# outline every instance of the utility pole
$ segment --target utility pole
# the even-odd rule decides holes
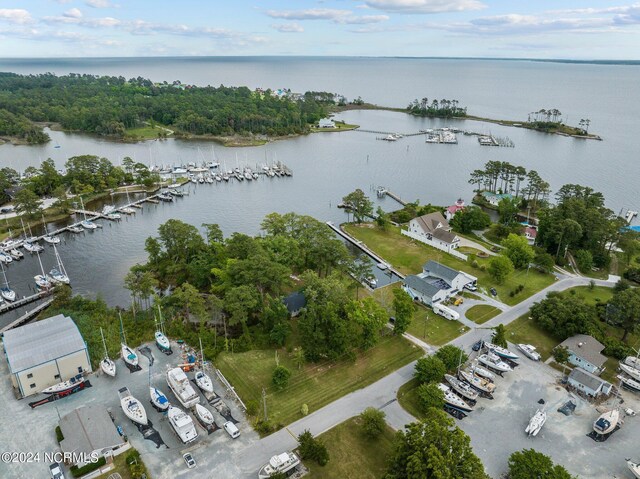
[[[267,422],[268,420],[267,408],[266,397],[266,391],[264,387],[263,386],[262,391],[263,406],[264,414],[264,421]]]

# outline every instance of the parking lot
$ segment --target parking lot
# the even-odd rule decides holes
[[[633,478],[632,474],[626,468],[625,458],[640,460],[640,451],[637,446],[640,442],[640,414],[635,417],[625,417],[621,414],[625,424],[605,442],[599,443],[586,436],[592,431],[592,424],[600,414],[594,405],[572,395],[558,383],[561,373],[547,365],[522,357],[516,370],[495,379],[497,386],[494,400],[479,399],[474,411],[467,418],[455,422],[470,436],[473,449],[483,462],[489,475],[496,479],[506,472],[508,459],[512,452],[531,448],[550,456],[557,463],[565,465],[570,472],[581,478]],[[538,436],[529,438],[524,431],[531,417],[543,406],[547,413],[547,421]],[[624,402],[622,409],[629,407],[640,413],[640,400],[632,392],[622,391]],[[573,414],[567,417],[556,410],[571,398],[576,399],[577,406]],[[544,399],[545,405],[537,404],[540,399]],[[516,351],[514,346],[510,345],[511,350]]]
[[[225,396],[225,391],[212,374],[214,389],[231,409],[233,417],[239,421],[240,436],[233,441],[222,428],[207,436],[192,413],[199,437],[195,442],[185,446],[179,440],[165,416],[153,409],[149,401],[149,360],[140,354],[141,371],[130,373],[125,367],[121,358],[116,362],[118,369],[116,378],[108,377],[100,372],[92,374],[89,378],[92,387],[32,410],[28,403],[43,396],[37,396],[20,400],[15,399],[11,388],[6,360],[0,361],[0,373],[2,377],[1,398],[4,410],[0,427],[3,450],[26,452],[54,452],[59,450],[54,430],[58,423],[58,418],[83,405],[101,405],[112,412],[116,424],[122,427],[133,447],[139,451],[152,477],[158,479],[213,477],[232,478],[257,477],[257,471],[242,470],[242,464],[237,463],[238,454],[256,443],[258,436],[246,422],[245,418],[235,403]],[[118,390],[125,386],[144,404],[148,417],[166,445],[157,448],[155,443],[145,439],[135,426],[123,413],[119,403]],[[173,344],[174,354],[170,356],[163,355],[153,344],[149,346],[154,358],[151,380],[153,384],[164,392],[172,403],[179,404],[169,389],[165,379],[166,370],[184,362],[177,347]],[[49,477],[48,464],[42,462],[26,464],[0,464],[0,478]],[[196,469],[187,469],[181,455],[190,451],[197,463]],[[213,412],[217,425],[221,427],[225,420],[212,406],[206,406]],[[260,463],[266,463],[270,457],[259,458]],[[203,396],[200,404],[206,404]]]

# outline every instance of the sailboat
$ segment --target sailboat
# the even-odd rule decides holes
[[[48,289],[52,287],[51,281],[44,272],[44,269],[41,260],[39,252],[36,252],[42,274],[34,276],[34,279],[38,288],[43,289]]]
[[[100,365],[101,368],[104,373],[112,377],[116,376],[116,363],[109,358],[105,340],[102,328],[100,328],[100,331],[104,349],[105,355],[103,359],[101,360]]]
[[[482,377],[491,382],[495,379],[495,375],[487,369],[479,365],[477,361],[472,363],[471,369],[474,374]]]
[[[498,356],[502,358],[513,360],[518,360],[519,356],[505,348],[496,345],[486,341],[484,341],[484,347]]]
[[[610,433],[614,431],[618,423],[619,419],[619,412],[618,408],[614,408],[600,415],[597,420],[593,424],[593,430],[599,435],[605,435]]]
[[[196,414],[203,424],[208,425],[212,425],[214,422],[214,418],[212,413],[206,408],[199,404],[195,404],[195,410]]]
[[[201,369],[196,372],[195,376],[195,380],[198,387],[204,391],[208,393],[213,393],[213,385],[211,379],[204,371],[204,362],[205,364],[202,345],[201,339],[199,338],[200,343],[201,355]]]
[[[546,421],[547,417],[546,412],[538,409],[535,414],[530,420],[527,427],[526,426],[525,432],[530,436],[536,436],[539,432],[543,426]]]
[[[171,351],[171,347],[169,339],[167,338],[162,329],[162,315],[160,306],[158,303],[158,309],[160,317],[160,327],[156,324],[155,341],[157,346],[161,351],[166,352]],[[155,317],[154,320],[155,323]]]
[[[619,366],[620,370],[621,370],[630,376],[634,379],[638,381],[640,381],[640,370],[639,370],[624,363],[620,363]]]
[[[478,397],[478,392],[471,387],[467,382],[461,381],[455,377],[450,375],[446,374],[445,379],[450,385],[454,391],[461,395],[462,397],[471,401],[476,401]]]
[[[0,265],[4,279],[4,286],[0,287],[0,294],[4,300],[9,301],[7,302],[12,302],[16,300],[16,294],[14,290],[10,289],[5,270],[1,262]]]
[[[66,284],[70,284],[70,280],[68,276],[65,268],[63,264],[60,256],[54,243],[53,247],[56,260],[57,264],[57,267],[52,269],[49,273],[50,277],[54,282]]]
[[[148,425],[148,420],[146,412],[142,404],[139,400],[132,396],[128,388],[124,387],[119,390],[119,394],[121,406],[125,415],[134,422],[143,425]]]
[[[151,402],[158,410],[163,411],[167,410],[169,408],[170,404],[166,396],[157,388],[152,385],[151,376],[151,366],[149,369],[149,384],[150,398]]]
[[[440,383],[436,386],[443,392],[444,396],[445,403],[454,408],[460,410],[464,412],[469,412],[473,410],[473,407],[468,404],[462,399],[458,396],[445,384]]]
[[[119,313],[121,328],[122,339],[121,346],[121,351],[123,359],[125,363],[133,367],[137,367],[139,361],[138,356],[126,343],[126,339],[123,326],[121,314]]]
[[[87,220],[85,209],[83,202],[82,197],[80,197],[82,209],[83,210],[84,220],[80,223],[83,228],[90,230],[96,229],[97,228],[96,224],[89,220]]]
[[[468,382],[473,387],[477,390],[484,393],[491,394],[495,391],[495,384],[491,382],[487,379],[481,377],[469,371],[461,370],[458,374],[460,378]]]
[[[44,219],[44,215],[42,215],[43,229],[44,227],[45,236],[44,234],[43,239],[46,243],[53,244],[58,244],[60,243],[60,239],[59,237],[50,235],[47,229],[47,227]]]

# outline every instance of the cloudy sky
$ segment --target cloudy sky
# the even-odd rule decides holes
[[[594,59],[640,59],[640,3],[618,3],[614,0],[351,0],[15,0],[0,0],[0,57],[162,56],[176,55],[333,55],[510,57]]]

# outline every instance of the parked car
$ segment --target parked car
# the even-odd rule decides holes
[[[471,283],[464,285],[464,288],[470,291],[477,291],[478,287]]]
[[[49,466],[50,472],[52,479],[65,479],[65,477],[62,471],[62,469],[59,463],[54,463]]]
[[[13,211],[13,208],[11,207],[2,207],[4,208],[0,208],[0,214],[5,214],[9,213]]]
[[[497,290],[494,288],[490,288],[490,292],[493,297],[494,295],[494,297],[498,295]]]
[[[231,421],[227,421],[223,426],[226,432],[234,439],[240,436],[240,432],[236,425]]]
[[[481,349],[483,341],[481,340],[478,341],[472,345],[472,350],[474,351],[478,351]]]
[[[186,464],[189,469],[194,468],[197,466],[196,462],[191,453],[186,453],[182,456]]]

